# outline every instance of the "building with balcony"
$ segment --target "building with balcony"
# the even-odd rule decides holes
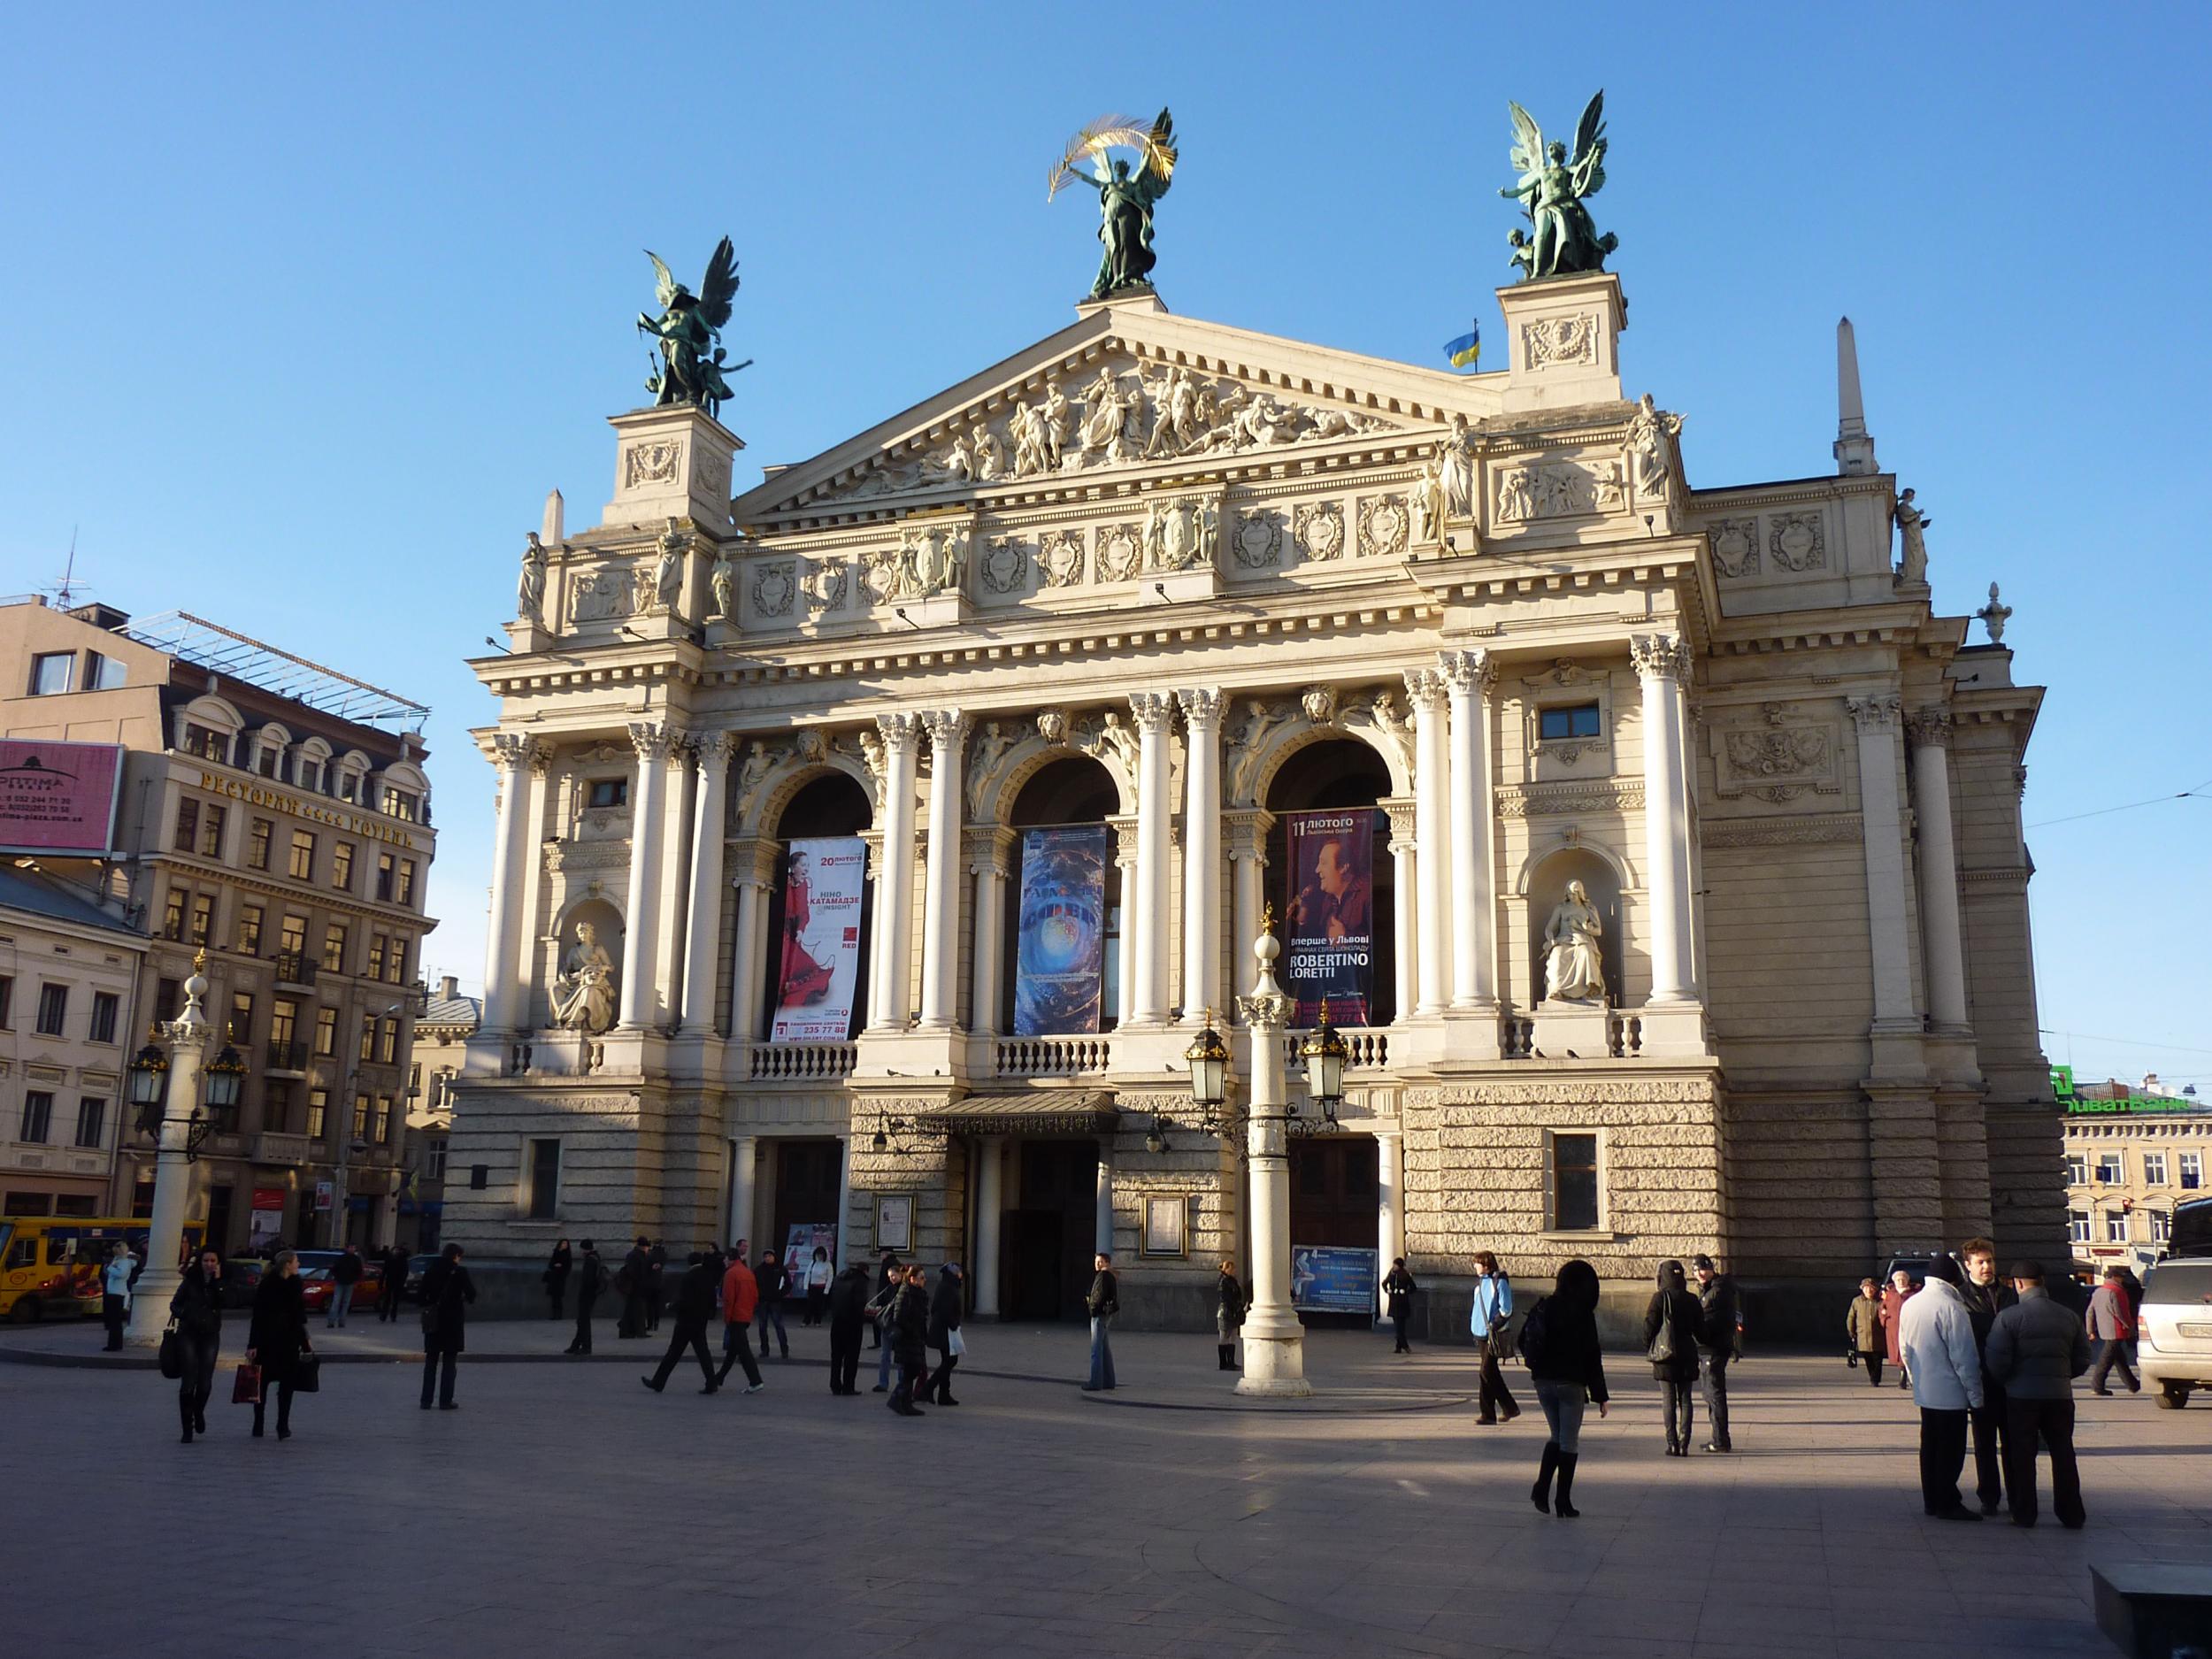
[[[366,1244],[393,1237],[405,1133],[405,1089],[419,985],[427,877],[434,850],[419,704],[187,613],[136,619],[104,604],[60,611],[36,599],[0,605],[0,738],[121,747],[120,772],[110,844],[103,856],[42,858],[41,863],[111,901],[151,942],[144,953],[130,1041],[142,1041],[148,1021],[174,1017],[196,949],[206,949],[210,1020],[249,1067],[237,1110],[213,1126],[196,1170],[192,1212],[227,1249],[269,1240],[319,1244],[340,1235],[334,1196],[342,1183],[349,1195],[349,1236]],[[126,1134],[112,1202],[145,1214],[153,1186],[151,1142]]]
[[[401,1238],[418,1252],[434,1251],[442,1241],[444,1179],[452,1127],[455,1088],[465,1059],[465,1044],[480,1025],[481,1001],[461,994],[455,976],[445,975],[429,993],[423,1013],[416,1023],[408,1090],[406,1168],[398,1206]]]
[[[2164,1088],[2154,1073],[2135,1085],[2116,1081],[2077,1086],[2069,1066],[2053,1070],[2054,1089],[2065,1111],[2063,1147],[2068,1229],[2073,1260],[2081,1268],[2132,1265],[2156,1259],[2168,1247],[2175,1207],[2181,1202],[2212,1198],[2212,1106],[2199,1104],[2193,1086],[2180,1094]]]
[[[526,559],[511,652],[475,662],[498,716],[480,735],[500,784],[486,1006],[458,1087],[444,1223],[480,1258],[535,1264],[557,1234],[776,1241],[832,1226],[846,1256],[889,1248],[968,1263],[978,1310],[1037,1318],[1071,1313],[1094,1244],[1115,1249],[1133,1320],[1203,1325],[1219,1257],[1248,1258],[1240,1126],[1194,1109],[1183,1051],[1210,1017],[1247,1077],[1253,939],[1279,916],[1290,989],[1352,1028],[1344,1102],[1294,1141],[1292,1242],[1409,1256],[1439,1333],[1462,1329],[1472,1252],[1491,1248],[1527,1283],[1584,1256],[1640,1310],[1655,1259],[1712,1251],[1775,1309],[1816,1308],[1891,1248],[1993,1233],[2007,1252],[2055,1252],[2062,1232],[2057,1114],[2037,1039],[2019,793],[2040,689],[2014,683],[2011,650],[1933,609],[1918,526],[1867,435],[1847,325],[1832,472],[1770,482],[1692,484],[1673,416],[1622,392],[1620,286],[1606,273],[1502,289],[1509,366],[1461,377],[1171,315],[1148,291],[1081,305],[1068,327],[730,498],[737,435],[695,409],[615,417],[616,489],[597,526],[570,535],[557,497]]]

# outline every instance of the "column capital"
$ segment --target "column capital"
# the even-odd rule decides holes
[[[1233,861],[1247,860],[1264,862],[1267,834],[1274,821],[1274,815],[1263,809],[1242,809],[1225,811],[1221,816],[1227,856]]]
[[[1379,801],[1377,804],[1386,811],[1391,832],[1390,850],[1394,853],[1403,850],[1413,850],[1415,847],[1417,802],[1411,798],[1392,797]]]
[[[1653,634],[1631,636],[1631,652],[1638,672],[1643,679],[1684,681],[1691,677],[1692,656],[1686,641],[1678,634]]]
[[[1954,729],[1954,716],[1947,709],[1928,707],[1916,710],[1905,717],[1906,730],[1912,742],[1918,747],[1947,748],[1951,743]]]
[[[1440,672],[1453,693],[1486,697],[1496,683],[1498,673],[1494,655],[1486,648],[1439,652]]]
[[[1417,714],[1437,715],[1446,708],[1448,693],[1443,678],[1438,671],[1426,669],[1411,669],[1404,672],[1404,680],[1409,698]]]
[[[922,717],[915,712],[901,711],[877,717],[876,725],[887,755],[904,754],[916,749],[922,729]]]
[[[1210,733],[1217,730],[1225,705],[1224,695],[1218,688],[1194,687],[1177,690],[1175,695],[1183,712],[1187,726],[1194,733],[1203,731]]]
[[[1156,692],[1139,692],[1131,695],[1130,704],[1134,719],[1141,732],[1147,735],[1168,733],[1171,729],[1175,705],[1173,694]]]
[[[933,755],[956,757],[972,726],[972,718],[957,709],[920,710],[915,717],[931,738]]]
[[[966,828],[962,836],[966,872],[970,874],[988,874],[1002,878],[1011,873],[1015,832],[1000,826],[978,826]]]
[[[1897,695],[1886,695],[1847,698],[1847,705],[1860,732],[1887,729],[1895,726],[1901,718],[1901,700]]]
[[[664,757],[669,750],[672,734],[670,728],[663,723],[640,721],[627,723],[626,731],[638,757],[641,762]]]
[[[726,769],[737,755],[742,740],[738,733],[725,729],[695,735],[693,746],[697,763],[703,772],[709,772]]]
[[[529,733],[502,731],[495,731],[488,734],[481,746],[487,757],[498,771],[511,773],[525,764],[539,762],[543,748]]]

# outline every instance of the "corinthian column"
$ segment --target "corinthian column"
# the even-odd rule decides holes
[[[737,1041],[757,1041],[762,1033],[763,974],[766,967],[765,926],[775,852],[774,843],[749,840],[738,842],[733,880],[737,895],[729,1020],[729,1035]]]
[[[905,1030],[910,1014],[915,822],[914,803],[920,716],[900,712],[878,718],[884,755],[883,794],[877,818],[883,839],[877,880],[875,935],[877,952],[874,1004],[870,1018],[871,1030]]]
[[[1220,939],[1221,811],[1220,724],[1225,701],[1217,689],[1189,689],[1177,693],[1186,723],[1186,798],[1184,821],[1183,998],[1185,1023],[1197,1024],[1204,1010],[1220,1005]]]
[[[974,878],[972,934],[972,990],[969,1029],[973,1032],[998,1032],[1002,980],[1005,890],[1015,833],[1003,826],[987,826],[969,830],[966,836],[967,870]]]
[[[925,892],[923,981],[920,1028],[948,1031],[956,1025],[960,879],[963,864],[960,832],[964,749],[972,721],[956,710],[926,711],[920,718],[931,739],[932,774],[928,846]]]
[[[1491,751],[1487,696],[1497,673],[1488,650],[1475,649],[1440,653],[1440,667],[1450,690],[1450,833],[1452,850],[1454,1007],[1475,1009],[1495,1004],[1495,937],[1494,858],[1492,844]]]
[[[662,845],[664,840],[665,762],[671,738],[669,728],[658,723],[632,722],[627,728],[637,758],[632,817],[619,1019],[624,1028],[637,1029],[652,1023],[657,1009],[655,968],[657,956],[656,929]]]
[[[1169,972],[1169,866],[1171,817],[1170,746],[1174,703],[1168,694],[1137,693],[1130,700],[1140,734],[1139,794],[1135,964],[1136,976],[1131,1018],[1137,1025],[1158,1025],[1166,1021]]]
[[[1901,712],[1900,698],[1893,695],[1849,698],[1848,706],[1856,725],[1864,861],[1866,867],[1876,1025],[1906,1031],[1916,1024],[1912,988],[1901,803],[1898,780],[1897,727]]]
[[[1932,709],[1916,711],[1907,723],[1912,742],[1914,800],[1919,832],[1920,895],[1931,1016],[1937,1029],[1963,1029],[1968,1023],[1955,848],[1947,761],[1954,721],[1947,711]]]
[[[695,794],[690,879],[687,901],[688,926],[681,1008],[681,1030],[692,1033],[708,1033],[713,1029],[716,966],[721,936],[720,919],[725,860],[724,841],[727,775],[737,741],[732,733],[719,732],[703,735],[694,748],[698,774]]]
[[[1646,877],[1648,897],[1651,973],[1650,1002],[1659,1004],[1694,1000],[1690,903],[1689,804],[1683,764],[1683,687],[1692,666],[1688,646],[1678,634],[1634,635],[1630,644],[1642,693]]]
[[[523,934],[527,924],[520,902],[529,859],[534,855],[527,797],[534,793],[526,780],[536,745],[526,733],[492,733],[487,750],[498,775],[500,789],[495,826],[496,855],[491,880],[487,950],[485,1028],[489,1032],[508,1033],[518,1028],[522,1018],[517,994]]]
[[[1449,882],[1448,700],[1442,678],[1433,670],[1411,670],[1404,677],[1416,722],[1417,767],[1415,775],[1417,864],[1421,913],[1417,926],[1419,979],[1414,1012],[1424,1017],[1440,1013],[1450,1001],[1450,961],[1445,951],[1451,912]]]

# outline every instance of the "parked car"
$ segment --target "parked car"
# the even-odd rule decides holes
[[[409,1258],[406,1278],[403,1286],[402,1294],[404,1300],[419,1302],[421,1299],[421,1290],[424,1276],[428,1267],[440,1258],[434,1254],[418,1254]]]
[[[250,1309],[256,1290],[269,1264],[266,1257],[242,1255],[225,1259],[219,1292],[221,1305],[227,1309]]]
[[[318,1250],[297,1252],[306,1309],[311,1313],[326,1314],[335,1290],[332,1271],[343,1252]],[[365,1315],[371,1314],[380,1288],[381,1269],[378,1263],[364,1257],[361,1276],[354,1286],[353,1308]]]
[[[2137,1353],[2141,1380],[2159,1392],[2158,1404],[2168,1409],[2185,1407],[2194,1387],[2212,1387],[2212,1258],[2169,1258],[2151,1269],[2139,1307]]]

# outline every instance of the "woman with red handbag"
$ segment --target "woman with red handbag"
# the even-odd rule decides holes
[[[264,1436],[266,1396],[272,1385],[277,1389],[277,1438],[280,1440],[290,1438],[289,1418],[296,1375],[303,1359],[313,1354],[308,1337],[303,1285],[299,1281],[296,1256],[289,1250],[280,1251],[256,1289],[246,1361],[259,1367],[261,1386],[254,1400],[253,1437]]]

